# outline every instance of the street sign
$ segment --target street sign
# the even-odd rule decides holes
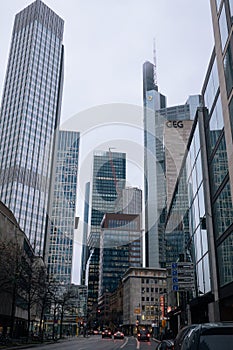
[[[179,286],[177,285],[173,285],[172,288],[173,291],[178,291],[179,290]]]

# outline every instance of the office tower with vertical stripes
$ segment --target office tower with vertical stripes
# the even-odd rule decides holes
[[[59,124],[63,79],[63,33],[64,21],[40,0],[37,0],[17,14],[15,19],[2,100],[0,119],[0,198],[4,203],[14,214],[21,228],[26,234],[35,252],[40,255],[44,255],[44,249],[50,184],[53,154],[55,130]]]
[[[61,285],[66,285],[71,284],[72,272],[72,267],[74,244],[74,238],[75,218],[77,190],[78,167],[79,149],[79,132],[61,130],[63,131],[59,131],[58,140],[58,144],[56,148],[56,161],[54,166],[52,190],[48,230],[47,250],[48,252],[48,271],[50,278],[51,278]]]

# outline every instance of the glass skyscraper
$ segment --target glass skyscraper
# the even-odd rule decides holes
[[[59,124],[61,99],[63,82],[63,30],[64,24],[63,20],[39,0],[36,1],[17,14],[15,19],[1,108],[0,123],[0,198],[13,212],[21,228],[26,234],[35,252],[41,256],[44,252],[46,225],[54,140],[54,131]]]
[[[94,155],[93,164],[93,170],[90,203],[90,231],[88,237],[88,244],[90,251],[90,256],[88,262],[88,308],[89,310],[93,309],[93,306],[97,304],[98,296],[99,274],[100,243],[100,238],[101,222],[105,213],[114,213],[117,199],[125,186],[126,174],[126,153],[96,151]]]
[[[65,131],[59,131],[58,144],[56,154],[56,160],[54,170],[54,181],[51,202],[51,209],[49,221],[50,222],[49,229],[50,236],[48,242],[48,268],[49,276],[58,282],[62,285],[66,285],[71,283],[71,278],[72,266],[75,218],[77,183],[78,169],[79,147],[79,132]]]

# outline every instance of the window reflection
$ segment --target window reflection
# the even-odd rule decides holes
[[[225,5],[224,3],[222,9],[221,14],[219,20],[220,35],[221,37],[222,50],[223,52],[228,36],[228,32],[226,16]]]
[[[222,138],[215,153],[211,163],[210,166],[210,176],[213,192],[214,193],[215,193],[221,184],[226,175],[228,171],[228,164],[226,148],[225,135],[223,134]]]
[[[232,55],[233,49],[233,37],[232,37],[226,53],[224,60],[224,70],[226,82],[227,93],[229,97],[229,95],[233,87],[233,59]]]
[[[233,247],[233,231],[223,242],[218,248],[218,263],[219,269],[220,285],[222,286],[233,281],[232,257]]]
[[[213,105],[214,100],[219,86],[219,82],[217,68],[216,59],[215,59],[213,64],[206,90],[204,96],[205,105],[209,110],[210,111]]]
[[[215,226],[215,233],[216,239],[221,236],[232,223],[233,221],[233,209],[232,204],[230,187],[229,182],[228,182],[222,191],[214,204],[213,209],[213,214]]]

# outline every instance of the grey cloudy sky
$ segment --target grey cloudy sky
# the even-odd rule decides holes
[[[120,102],[141,105],[142,101],[142,65],[144,61],[153,59],[153,38],[156,38],[158,84],[161,92],[167,96],[169,106],[184,103],[188,95],[200,92],[213,44],[213,39],[209,0],[65,0],[45,0],[45,3],[65,20],[65,33],[64,37],[65,53],[65,79],[62,112],[62,120],[65,120],[78,112],[97,105]],[[9,0],[0,2],[0,32],[1,40],[0,73],[0,88],[2,93],[3,83],[10,44],[11,33],[15,14],[32,2],[28,0]]]
[[[128,180],[130,185],[142,187],[143,179],[142,115],[141,111],[142,101],[142,65],[147,60],[153,61],[153,39],[156,39],[157,73],[159,89],[167,98],[168,106],[185,103],[189,95],[200,93],[213,47],[213,36],[209,0],[45,0],[44,2],[65,20],[64,42],[65,50],[65,69],[62,111],[62,122],[69,128],[74,128],[83,132],[81,143],[79,186],[78,203],[78,214],[82,218],[85,182],[88,181],[87,172],[90,168],[92,153],[95,148],[106,150],[110,147],[116,147],[118,151],[127,151],[127,158],[130,162]],[[11,36],[15,14],[31,3],[31,0],[1,0],[0,5],[0,32],[1,44],[0,67],[0,94],[2,95],[3,85],[10,45]],[[76,236],[76,247],[80,247],[81,227],[79,232]],[[105,127],[98,127],[98,121],[103,124],[103,115],[107,122]],[[74,282],[78,282],[78,269],[74,273]],[[140,161],[135,160],[135,154],[139,155]],[[131,124],[125,127],[124,120]],[[133,107],[128,108],[123,104],[128,104]],[[137,123],[131,122],[137,118]],[[118,121],[117,116],[121,116]],[[79,253],[74,254],[78,257]],[[90,123],[95,120],[94,124]]]

